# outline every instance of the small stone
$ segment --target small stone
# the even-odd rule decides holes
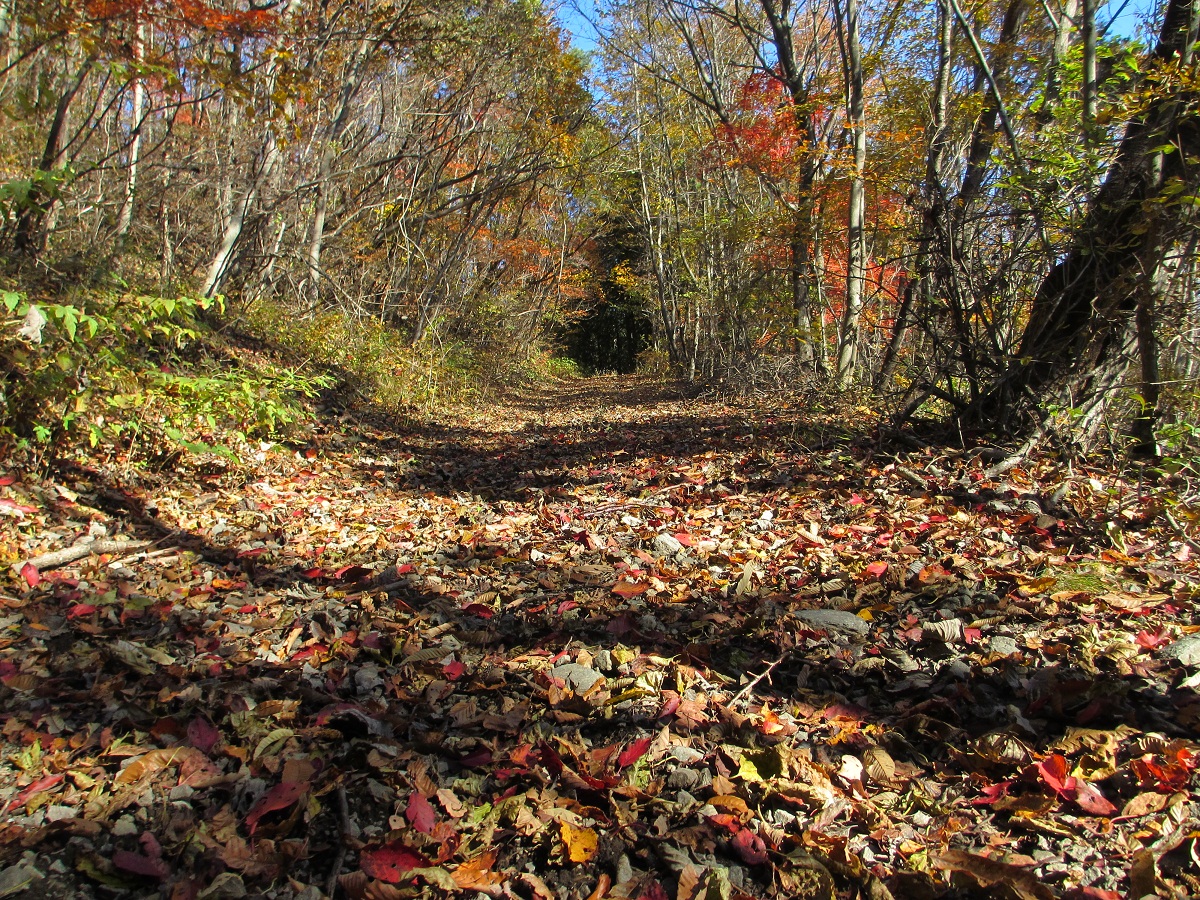
[[[133,835],[138,833],[138,823],[133,821],[133,816],[121,816],[113,825],[113,834],[114,838],[132,838]]]
[[[62,805],[52,805],[46,808],[46,821],[51,823],[63,821],[77,817],[76,808]]]
[[[39,881],[44,878],[43,874],[32,866],[23,862],[0,870],[0,897],[8,897],[31,886],[34,881]]]
[[[614,668],[614,661],[611,652],[606,649],[601,649],[596,652],[594,660],[594,667],[602,672],[612,672]]]
[[[1175,660],[1185,667],[1193,667],[1200,666],[1200,633],[1185,635],[1163,649],[1160,654],[1163,658]]]
[[[681,790],[676,794],[675,801],[680,814],[685,814],[694,806],[698,803],[697,799],[690,793],[685,790]]]
[[[994,636],[988,639],[987,648],[992,653],[1005,656],[1009,656],[1019,651],[1019,646],[1013,638],[1006,636]]]
[[[679,767],[671,772],[668,778],[668,785],[677,790],[689,790],[697,788],[701,786],[701,775],[700,771],[683,767]]]
[[[190,785],[177,785],[171,789],[168,796],[170,801],[184,801],[189,799],[194,795],[195,791]]]
[[[623,854],[618,861],[616,869],[616,884],[623,884],[633,879],[633,869],[628,856]]]
[[[821,628],[828,628],[860,634],[865,634],[870,630],[867,622],[858,616],[847,611],[827,609],[817,609],[815,610],[799,610],[793,614],[802,621]]]
[[[946,663],[942,668],[939,674],[944,678],[956,680],[965,680],[970,677],[971,671],[970,665],[960,659],[955,659]]]
[[[655,536],[653,544],[655,551],[662,555],[669,556],[673,556],[681,551],[683,547],[679,540],[669,534],[661,533]]]
[[[369,695],[383,687],[383,680],[381,676],[379,667],[372,664],[360,666],[354,673],[354,681],[357,693],[361,695]]]
[[[704,757],[704,753],[692,747],[684,745],[673,745],[668,753],[671,757],[685,764],[696,762]]]
[[[585,693],[604,677],[601,673],[591,668],[575,663],[566,663],[554,667],[550,671],[551,676],[566,683],[569,688],[578,694]]]

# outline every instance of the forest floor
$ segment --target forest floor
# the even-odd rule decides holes
[[[688,399],[646,380],[559,381],[438,423],[392,425],[364,411],[327,408],[306,441],[265,446],[239,464],[177,458],[150,472],[99,459],[40,472],[0,470],[0,897],[389,898],[424,896],[686,900],[747,898],[1094,898],[1199,896],[1200,624],[1197,548],[1159,486],[1106,470],[1039,458],[1000,474],[983,448],[886,450],[869,435],[870,409],[821,410],[800,398]]]

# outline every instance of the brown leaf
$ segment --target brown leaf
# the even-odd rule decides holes
[[[1039,882],[1033,874],[1014,866],[985,857],[953,849],[930,855],[931,861],[939,868],[968,875],[984,888],[999,884],[1008,888],[1021,900],[1053,900],[1054,894],[1047,886]]]

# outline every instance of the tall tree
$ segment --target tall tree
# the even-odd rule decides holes
[[[1133,101],[1137,106],[1114,160],[1063,258],[1051,270],[1036,293],[1018,350],[1005,374],[968,410],[965,419],[972,424],[993,426],[997,423],[1040,425],[1045,419],[1043,399],[1078,409],[1075,426],[1084,439],[1094,434],[1135,353],[1138,312],[1151,320],[1164,265],[1195,220],[1195,204],[1200,178],[1193,154],[1200,145],[1200,92],[1197,87],[1196,45],[1200,34],[1200,0],[1169,0],[1156,46],[1147,59],[1144,84]],[[1156,349],[1143,343],[1143,353],[1154,354]]]

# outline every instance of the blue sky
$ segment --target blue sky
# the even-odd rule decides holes
[[[588,52],[596,49],[595,32],[588,19],[595,19],[595,8],[593,0],[561,0],[557,12],[558,18],[572,35],[573,46]],[[1157,4],[1154,0],[1115,0],[1099,13],[1099,18],[1101,25],[1111,22],[1108,33],[1114,36],[1132,36],[1141,23],[1146,19],[1148,11],[1153,9]]]

